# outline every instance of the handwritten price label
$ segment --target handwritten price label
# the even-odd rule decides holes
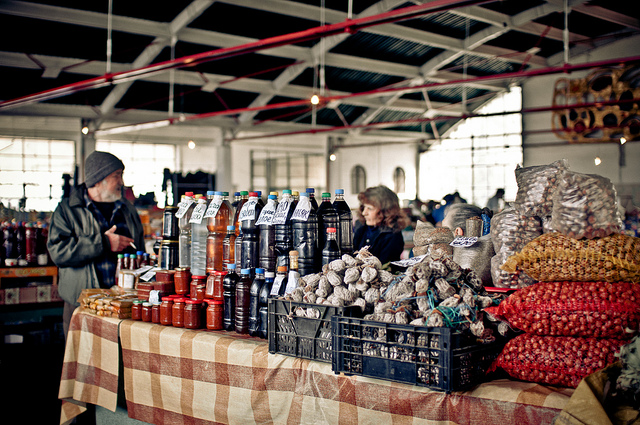
[[[189,208],[189,207],[195,202],[191,199],[180,202],[180,203],[177,204],[179,210],[175,213],[175,217],[179,219],[183,217]]]
[[[190,218],[189,223],[196,224],[201,224],[203,217],[207,207],[206,203],[198,203],[194,209]]]
[[[214,199],[209,205],[204,215],[204,219],[205,218],[215,217],[220,208],[222,204],[222,200],[220,199]]]

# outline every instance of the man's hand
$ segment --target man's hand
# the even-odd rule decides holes
[[[130,246],[133,241],[133,239],[120,235],[116,234],[115,231],[117,227],[114,225],[109,230],[105,232],[105,237],[106,235],[108,239],[111,247],[111,252],[121,252],[126,248]]]

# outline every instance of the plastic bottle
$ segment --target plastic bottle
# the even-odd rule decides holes
[[[315,210],[313,210],[306,192],[300,193],[300,200],[292,216],[293,240],[294,249],[298,251],[299,255],[299,272],[301,276],[305,276],[309,274],[316,273],[320,268],[320,264],[318,252],[318,218]]]
[[[123,269],[125,270],[129,270],[130,268],[130,254],[128,253],[124,253],[123,262]]]
[[[250,314],[249,310],[250,306],[250,288],[252,283],[251,270],[247,268],[243,268],[241,271],[241,275],[236,287],[235,325],[235,332],[242,334],[247,334],[249,331],[249,320]]]
[[[38,266],[45,266],[50,263],[49,253],[47,248],[48,232],[48,228],[46,223],[39,223],[37,230],[37,242],[36,246],[37,262]]]
[[[235,248],[234,253],[236,266],[237,270],[241,270],[242,266],[241,256],[242,250],[242,230],[240,225],[239,220],[240,213],[244,205],[248,200],[249,191],[240,191],[241,198],[236,206],[234,213],[234,222],[236,238],[235,243]]]
[[[24,222],[19,222],[16,224],[15,237],[16,245],[16,249],[18,256],[18,266],[27,266],[26,251],[26,242],[25,227]]]
[[[334,208],[338,212],[340,219],[340,229],[339,234],[340,236],[338,240],[341,252],[349,254],[353,253],[353,216],[350,208],[344,198],[344,189],[335,189],[335,197],[333,203]]]
[[[187,209],[179,208],[175,215],[178,217],[179,237],[179,267],[190,267],[191,261],[190,253],[191,251],[191,225],[189,222],[193,209],[195,205],[193,197],[193,192],[186,192],[181,201],[181,205],[188,205]]]
[[[260,327],[259,300],[260,291],[265,281],[265,269],[261,268],[256,268],[255,273],[255,278],[254,278],[250,288],[250,297],[249,320],[249,335],[254,336],[258,336]]]
[[[268,338],[268,302],[269,296],[274,280],[275,276],[275,272],[265,271],[265,280],[259,291],[259,307],[260,325],[258,335],[260,337],[266,339]]]
[[[277,270],[272,287],[269,294],[269,297],[273,297],[278,298],[276,297],[284,296],[287,284],[287,270],[288,270],[286,266],[278,266]]]
[[[322,251],[322,265],[327,264],[336,259],[341,258],[341,253],[336,237],[336,233],[337,233],[335,228],[331,227],[327,229],[326,239],[324,247]]]
[[[277,207],[277,195],[268,195],[268,202],[262,210],[257,223],[259,230],[259,267],[271,271],[275,271],[276,263],[276,252],[275,229],[273,222]]]
[[[278,206],[277,212],[274,218],[275,228],[276,267],[283,265],[288,267],[288,252],[293,249],[293,238],[291,217],[297,205],[291,194],[291,190],[283,190],[283,194]]]
[[[228,271],[223,280],[224,315],[224,330],[231,331],[235,330],[235,312],[236,286],[239,278],[236,272],[235,263],[229,263],[227,271]]]
[[[26,245],[25,254],[25,258],[28,265],[37,265],[37,255],[36,251],[37,239],[37,231],[35,223],[28,223],[25,227],[25,239]]]
[[[207,272],[224,270],[223,263],[223,242],[226,235],[227,227],[230,223],[231,207],[227,199],[225,201],[223,192],[215,192],[205,216],[210,215],[207,218],[207,227],[208,231],[207,242]]]
[[[258,201],[257,192],[250,192],[248,201],[243,206],[239,218],[242,233],[241,252],[241,261],[242,269],[249,269],[253,273],[254,269],[258,266],[259,256],[259,229],[255,224],[261,212],[262,208]]]
[[[336,239],[337,241],[341,240],[340,233],[340,217],[333,205],[331,201],[331,194],[325,191],[322,195],[322,200],[317,210],[318,220],[318,247],[320,252],[318,252],[318,259],[321,265],[323,262],[322,255],[322,250],[324,249],[327,236],[327,229],[332,228],[336,229]]]
[[[285,295],[290,294],[298,285],[300,279],[300,275],[298,265],[298,251],[292,250],[289,255],[289,268],[287,278],[287,283],[285,291]]]
[[[115,271],[115,284],[119,286],[120,280],[120,273],[122,269],[123,271],[124,254],[117,254],[116,268]]]
[[[137,262],[137,255],[135,254],[130,254],[129,257],[129,262],[128,269],[131,270],[136,270]]]
[[[191,263],[190,265],[192,276],[206,276],[206,246],[208,233],[206,224],[206,220],[202,219],[207,206],[206,198],[202,195],[198,200],[196,206],[192,212],[190,221],[191,225]]]
[[[238,203],[240,202],[241,198],[241,192],[234,192],[234,199],[231,204],[232,207],[234,212],[236,211]]]
[[[236,238],[235,231],[235,226],[229,225],[227,229],[225,237],[223,240],[222,252],[223,258],[223,267],[228,270],[228,265],[233,263],[235,267],[235,242]]]

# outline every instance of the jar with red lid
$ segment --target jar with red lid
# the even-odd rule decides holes
[[[167,326],[172,326],[172,310],[173,302],[174,298],[168,297],[163,297],[159,308],[160,312],[160,324]]]
[[[186,298],[175,298],[172,308],[172,325],[175,327],[184,327],[184,316],[185,304]]]
[[[192,299],[188,299],[185,303],[184,312],[184,327],[188,329],[198,329],[202,328],[202,306],[203,302],[199,300]]]
[[[142,305],[143,301],[139,299],[135,299],[137,300],[133,300],[133,302],[131,310],[131,319],[134,320],[138,320],[138,321],[142,320]]]
[[[151,322],[154,323],[160,323],[160,310],[161,302],[153,302],[152,305],[152,315]]]
[[[190,287],[190,298],[203,301],[204,297],[206,285],[206,276],[202,276],[192,275]]]
[[[152,303],[148,302],[143,302],[142,307],[142,321],[145,322],[151,322],[152,320]]]
[[[175,268],[174,282],[176,294],[182,295],[189,294],[190,290],[191,275],[190,268],[187,267]]]
[[[214,271],[210,273],[207,283],[205,294],[205,298],[213,299],[222,301],[224,300],[223,293],[223,281],[228,271]]]
[[[220,330],[224,328],[223,324],[224,314],[223,300],[208,299],[208,307],[206,311],[206,328],[212,330]]]

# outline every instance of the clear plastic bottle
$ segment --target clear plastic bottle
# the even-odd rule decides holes
[[[241,269],[241,275],[236,287],[235,325],[235,332],[242,334],[247,334],[249,331],[249,320],[250,314],[249,310],[250,306],[250,288],[252,283],[251,270],[247,268]]]
[[[189,222],[193,209],[195,205],[193,197],[193,192],[186,192],[181,199],[181,203],[188,203],[189,207],[184,211],[184,215],[178,216],[179,238],[179,267],[190,267],[191,261],[191,225]],[[181,211],[180,209],[177,212],[178,215]]]
[[[258,201],[258,197],[256,192],[250,192],[248,201],[243,206],[239,218],[242,233],[241,250],[241,263],[242,269],[249,269],[253,273],[258,264],[259,258],[259,229],[255,224],[261,213],[262,207]]]
[[[336,229],[336,240],[340,241],[340,217],[333,205],[331,199],[331,194],[327,192],[322,192],[322,200],[317,210],[318,220],[318,244],[319,250],[318,255],[318,259],[321,265],[323,262],[322,255],[322,250],[324,249],[327,236],[327,229],[332,228]]]
[[[275,218],[274,216],[275,230],[276,268],[282,265],[288,267],[288,252],[293,249],[293,238],[291,217],[297,205],[293,198],[290,190],[283,190],[283,195],[278,205],[278,209]]]
[[[250,288],[250,297],[249,320],[249,335],[258,337],[260,328],[259,299],[260,291],[265,281],[265,269],[258,267],[255,271],[255,278],[254,278]]]
[[[276,251],[275,228],[273,221],[277,207],[277,195],[270,195],[268,197],[268,202],[262,210],[258,220],[259,236],[259,261],[258,265],[265,270],[275,271],[276,263]]]
[[[206,276],[206,248],[208,232],[206,222],[202,217],[206,209],[207,203],[205,196],[201,196],[198,200],[196,206],[192,212],[192,215],[190,220],[191,226],[191,263],[190,265],[192,276]],[[198,223],[198,214],[201,221]]]
[[[324,247],[322,251],[322,265],[327,264],[334,260],[341,258],[341,253],[336,237],[336,229],[332,227],[327,229],[326,239]]]
[[[260,324],[259,329],[258,336],[264,339],[268,339],[268,301],[272,286],[275,278],[275,272],[265,271],[265,279],[259,291],[259,308]]]
[[[224,317],[223,321],[225,330],[230,331],[235,330],[235,323],[236,287],[239,277],[236,271],[235,263],[229,263],[227,271],[228,271],[223,280]]]
[[[339,236],[338,240],[341,252],[342,253],[352,254],[353,250],[353,216],[350,208],[344,198],[344,189],[336,189],[333,204],[334,207],[338,213],[340,218]]]
[[[224,270],[223,263],[223,242],[227,231],[227,227],[230,222],[231,208],[228,200],[225,200],[223,192],[214,192],[212,199],[207,212],[212,217],[207,217],[207,227],[208,231],[207,244],[207,272]]]
[[[293,239],[294,249],[298,251],[299,255],[299,272],[302,277],[319,271],[321,265],[318,246],[318,217],[309,200],[307,192],[300,193],[300,199],[292,217]]]

